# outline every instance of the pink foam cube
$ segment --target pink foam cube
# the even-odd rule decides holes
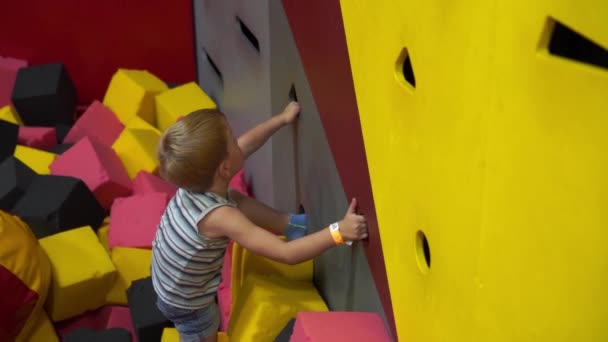
[[[19,144],[39,149],[46,150],[50,149],[57,145],[57,141],[56,130],[54,127],[41,127],[19,126],[18,141]]]
[[[220,313],[220,331],[227,331],[231,315],[232,293],[231,289],[232,261],[233,241],[231,241],[226,249],[221,274],[221,281],[218,287],[218,292],[217,296]]]
[[[106,327],[111,311],[111,307],[105,306],[93,311],[90,311],[76,317],[61,321],[55,323],[55,328],[59,336],[62,338],[71,332],[80,328],[88,328],[96,330],[102,330]]]
[[[105,327],[106,329],[117,328],[122,328],[130,332],[132,337],[132,342],[137,342],[137,336],[134,330],[132,322],[130,310],[128,307],[118,306],[110,306],[110,312],[107,323]]]
[[[136,176],[133,180],[133,194],[144,194],[152,192],[162,192],[166,193],[170,198],[174,196],[177,190],[177,187],[170,183],[152,174],[142,170]]]
[[[27,61],[8,57],[0,57],[0,108],[8,105],[12,104],[11,98],[18,71],[20,68],[27,67],[28,64]]]
[[[112,111],[96,99],[78,119],[63,141],[65,143],[75,143],[86,136],[91,136],[95,138],[103,144],[110,147],[117,139],[124,128],[124,126]]]
[[[69,176],[80,178],[89,188],[94,194],[104,209],[109,209],[116,198],[130,195],[132,191],[131,182],[125,169],[121,161],[112,148],[102,144],[93,138],[85,137],[61,155],[57,157],[50,167],[51,174]]]
[[[301,312],[297,314],[293,331],[290,342],[343,342],[362,341],[389,342],[391,341],[385,326],[379,315],[375,313],[363,312]]]
[[[135,195],[128,197],[115,199],[111,209],[110,223],[108,237],[109,248],[120,247],[150,248],[162,215],[167,205],[169,198],[166,193],[153,192],[148,194]]]
[[[244,170],[240,170],[231,180],[229,186],[238,191],[248,196],[253,197],[254,197],[249,188],[249,186],[247,182],[245,177]]]

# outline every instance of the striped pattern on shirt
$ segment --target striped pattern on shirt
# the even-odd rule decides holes
[[[195,310],[206,307],[213,302],[220,282],[224,253],[229,242],[229,238],[207,238],[198,233],[197,225],[209,212],[218,207],[226,205],[236,207],[235,203],[214,193],[195,193],[179,188],[176,194],[169,203],[160,221],[152,247],[151,275],[154,289],[161,300],[168,304],[179,308]]]

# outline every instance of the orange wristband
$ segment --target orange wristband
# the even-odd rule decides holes
[[[332,223],[330,226],[330,232],[334,241],[336,245],[340,245],[344,244],[344,241],[340,233],[339,229],[339,225],[336,221],[336,223]]]

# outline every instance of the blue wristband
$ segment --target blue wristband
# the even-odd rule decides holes
[[[285,235],[288,241],[294,240],[301,237],[305,236],[307,233],[307,219],[306,214],[294,215],[290,215],[289,223],[285,230]]]

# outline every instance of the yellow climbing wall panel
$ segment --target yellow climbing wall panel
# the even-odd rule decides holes
[[[475,330],[478,340],[509,341],[608,341],[608,294],[605,289],[608,284],[608,177],[608,70],[549,55],[543,35],[552,32],[545,29],[549,16],[608,49],[608,1],[543,1],[531,2],[519,0],[514,2],[498,2],[497,9],[494,90],[488,111],[487,168],[479,270],[480,285],[476,313],[481,321]]]
[[[607,340],[608,294],[603,290],[608,283],[608,249],[603,248],[607,241],[608,167],[608,70],[549,55],[543,45],[548,16],[556,19],[608,49],[608,2],[542,0],[537,2],[497,0],[430,1],[390,0],[380,2],[341,0],[341,4],[355,88],[399,340],[404,341],[530,341]],[[425,235],[430,251],[430,269],[427,265],[421,235]],[[402,64],[411,63],[414,77],[404,77]]]

